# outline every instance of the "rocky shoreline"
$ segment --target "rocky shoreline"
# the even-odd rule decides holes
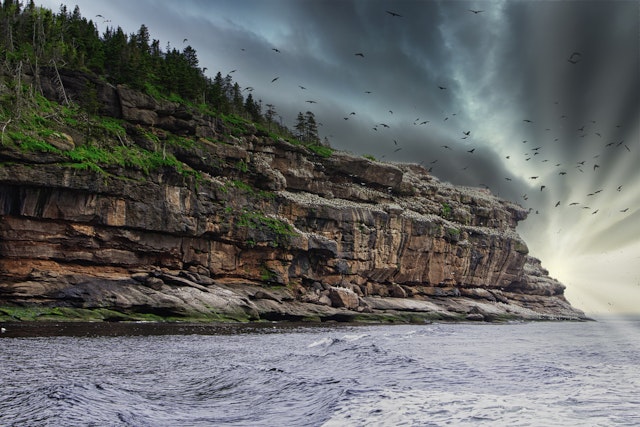
[[[0,152],[0,320],[164,320],[236,322],[276,321],[417,322],[428,320],[586,320],[585,316],[564,298],[564,286],[549,276],[514,229],[527,215],[526,210],[483,189],[452,186],[441,182],[419,165],[385,163],[331,150],[320,151],[269,136],[246,121],[236,126],[167,101],[160,101],[122,86],[114,87],[75,72],[61,76],[70,96],[80,96],[87,83],[97,88],[102,114],[118,120],[123,130],[116,140],[98,142],[172,155],[180,164],[151,170],[113,165],[98,170],[70,165],[67,153],[96,139],[65,124],[46,139],[54,149],[43,152],[26,151],[2,144]],[[53,99],[56,91],[47,90],[47,76],[41,77],[43,92]]]

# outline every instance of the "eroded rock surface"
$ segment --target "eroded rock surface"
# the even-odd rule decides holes
[[[70,167],[62,154],[24,152],[6,147],[0,148],[0,297],[0,306],[41,306],[115,310],[125,313],[147,313],[182,318],[254,320],[385,320],[387,316],[402,320],[437,319],[492,320],[506,318],[535,319],[582,319],[585,315],[571,306],[563,296],[564,286],[547,275],[514,228],[528,213],[518,205],[496,198],[487,190],[454,186],[439,181],[418,165],[380,163],[341,152],[324,159],[304,147],[273,139],[248,125],[232,135],[221,121],[189,111],[177,104],[158,101],[123,86],[98,88],[103,104],[102,113],[126,120],[127,136],[122,142],[153,149],[154,145],[140,129],[153,133],[161,141],[171,131],[192,139],[192,147],[169,146],[162,147],[199,174],[182,174],[171,167],[150,172],[116,167],[103,173]],[[71,96],[81,97],[82,83],[75,74],[66,78]],[[80,142],[65,134],[61,143],[72,147]]]

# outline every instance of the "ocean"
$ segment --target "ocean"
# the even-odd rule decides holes
[[[440,426],[640,426],[640,321],[607,319],[592,322],[435,323],[416,325],[279,325],[87,324],[6,324],[0,338],[0,426]]]

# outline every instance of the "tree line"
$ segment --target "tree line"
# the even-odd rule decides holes
[[[264,123],[272,130],[287,134],[293,134],[279,121],[274,105],[268,104],[263,114],[262,100],[256,101],[250,92],[245,98],[242,93],[252,88],[243,88],[228,75],[224,76],[218,71],[213,79],[205,74],[206,68],[200,68],[196,50],[189,45],[180,50],[168,44],[162,50],[159,40],[151,38],[148,28],[143,23],[136,33],[126,34],[121,27],[108,27],[100,36],[95,21],[82,17],[78,5],[71,12],[62,4],[58,13],[39,7],[31,0],[25,5],[17,0],[3,0],[0,10],[0,74],[16,76],[26,73],[38,76],[42,67],[53,67],[87,71],[103,77],[113,84],[124,84],[151,95],[172,98],[198,105],[204,105],[218,114],[234,114],[257,123]],[[310,127],[303,132],[296,124],[296,137],[305,142],[319,142],[315,120],[308,122],[313,113],[308,112],[305,121]]]

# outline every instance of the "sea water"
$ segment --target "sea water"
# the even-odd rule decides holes
[[[0,426],[565,426],[640,426],[640,321],[604,320],[595,322],[548,322],[491,324],[477,323],[365,326],[341,325],[303,326],[258,325],[250,326],[110,324],[88,325],[6,325],[0,340]]]

